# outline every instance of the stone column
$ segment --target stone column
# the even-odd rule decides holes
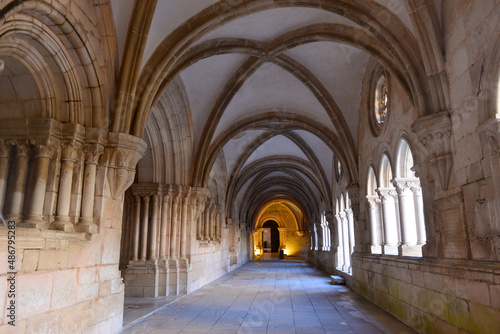
[[[286,249],[286,228],[278,228],[280,239],[280,243],[279,250]]]
[[[371,241],[370,239],[371,247],[371,253],[378,254],[382,253],[382,227],[380,219],[380,199],[376,196],[366,196],[369,207],[370,227],[370,231]]]
[[[205,210],[203,210],[199,217],[197,221],[197,240],[203,240],[203,228],[204,220]]]
[[[75,164],[77,161],[77,152],[79,148],[74,142],[63,143],[61,171],[59,185],[57,211],[57,215],[54,222],[54,229],[70,232],[74,232],[74,227],[70,220],[69,214],[72,184],[73,178],[73,172]]]
[[[422,245],[426,243],[426,231],[424,215],[423,201],[422,196],[422,192],[421,187],[417,186],[418,185],[414,185],[410,187],[410,188],[413,193],[413,197],[415,216],[417,232],[417,245]]]
[[[146,261],[147,257],[148,235],[149,214],[149,210],[150,194],[146,194],[142,196],[143,198],[142,220],[141,245],[141,255],[140,260],[142,261]]]
[[[15,163],[11,171],[12,176],[13,180],[11,188],[8,189],[9,193],[10,201],[8,201],[6,210],[7,214],[7,220],[12,220],[17,222],[15,223],[20,223],[25,189],[27,178],[29,154],[31,147],[28,140],[21,141],[11,141],[10,144],[14,146],[15,152]]]
[[[391,181],[395,187],[398,195],[398,199],[400,216],[401,240],[401,246],[411,246],[416,245],[417,241],[417,233],[415,215],[415,206],[413,197],[413,193],[411,190],[412,185],[411,181],[395,179]]]
[[[85,155],[85,163],[83,190],[81,212],[81,216],[77,225],[76,229],[78,232],[97,233],[98,228],[94,221],[93,216],[94,201],[96,178],[96,174],[99,158],[104,151],[103,146],[97,145],[90,145],[84,146],[83,151]]]
[[[347,215],[345,211],[340,213],[341,218],[342,222],[343,238],[343,246],[344,260],[343,271],[348,272],[350,272],[351,266],[350,248],[349,235],[349,223]]]
[[[176,194],[174,200],[173,199],[172,212],[172,217],[170,241],[170,258],[173,259],[177,260],[178,256],[177,247],[177,239],[179,220],[178,222],[179,212],[179,205],[181,200],[181,196],[180,194]]]
[[[349,256],[351,256],[354,251],[355,242],[354,223],[354,214],[352,210],[350,209],[346,209],[347,220],[349,235]],[[351,272],[351,270],[348,271]]]
[[[210,213],[209,228],[209,237],[211,241],[213,241],[215,240],[214,231],[215,220],[216,210],[216,205],[212,205],[210,209]]]
[[[379,195],[381,202],[382,208],[384,239],[384,245],[383,250],[384,254],[388,254],[397,255],[399,250],[397,249],[399,241],[398,236],[398,225],[395,198],[398,195],[394,189],[390,188],[382,189],[380,188],[375,190]]]
[[[220,208],[216,215],[215,235],[217,241],[221,241],[222,237],[222,232],[221,234],[222,228],[222,222]]]
[[[133,240],[133,254],[132,259],[133,261],[137,261],[139,257],[139,251],[140,233],[140,229],[141,207],[141,196],[138,194],[134,194],[134,201],[135,205],[133,233],[134,233]]]
[[[35,170],[33,178],[34,178],[35,182],[33,186],[29,211],[29,216],[27,220],[23,222],[23,227],[34,228],[42,228],[46,226],[43,220],[43,210],[48,174],[50,160],[56,148],[57,142],[52,140],[43,143],[33,142],[35,149]]]
[[[204,215],[204,235],[203,240],[209,240],[209,235],[210,209],[210,205],[208,201],[207,203]]]
[[[181,217],[182,217],[181,222],[181,237],[180,258],[183,260],[187,263],[186,248],[187,250],[187,240],[188,218],[188,214],[189,196],[187,195],[183,197]]]
[[[0,139],[0,214],[4,213],[3,209],[4,205],[8,177],[10,158],[9,160],[10,150],[10,146],[5,144],[4,140]]]
[[[157,234],[158,220],[159,202],[161,199],[159,195],[156,194],[151,196],[153,200],[152,203],[151,227],[151,232],[148,250],[149,250],[149,260],[156,261],[157,255]]]
[[[160,259],[165,260],[168,256],[169,250],[167,244],[168,239],[168,234],[170,230],[170,218],[172,198],[170,193],[163,196],[163,209],[161,222],[160,235]]]
[[[343,224],[342,217],[340,213],[339,213],[335,216],[337,220],[338,234],[338,249],[337,247],[338,261],[337,268],[341,269],[345,266],[344,251],[343,230]]]

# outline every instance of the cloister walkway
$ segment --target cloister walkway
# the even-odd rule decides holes
[[[127,334],[138,333],[158,334],[189,333],[243,333],[248,334],[271,333],[281,334],[286,333],[358,333],[367,334],[386,333],[409,334],[415,332],[346,286],[330,285],[330,278],[305,261],[252,261],[192,293],[159,310],[141,322],[122,332]]]

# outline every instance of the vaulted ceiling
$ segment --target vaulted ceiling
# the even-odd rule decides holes
[[[226,194],[228,207],[247,208],[257,205],[253,212],[270,200],[278,198],[290,199],[310,215],[321,208],[331,210],[333,189],[336,183],[335,175],[336,159],[341,162],[348,184],[357,182],[357,152],[358,122],[363,82],[370,59],[376,59],[392,73],[418,104],[418,93],[427,89],[417,78],[421,60],[416,53],[415,31],[406,2],[386,0],[368,1],[272,1],[158,0],[156,6],[150,6],[147,15],[150,25],[137,69],[139,80],[134,106],[136,134],[142,136],[144,118],[140,111],[157,102],[171,82],[182,82],[187,99],[193,151],[191,186],[206,186],[216,156],[223,155],[228,179]],[[127,51],[127,32],[136,12],[134,1],[112,0],[120,59]]]

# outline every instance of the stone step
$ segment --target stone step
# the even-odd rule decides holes
[[[339,276],[332,275],[330,276],[331,278],[331,283],[334,284],[345,284],[345,279]]]

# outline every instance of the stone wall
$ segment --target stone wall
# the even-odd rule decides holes
[[[338,271],[355,290],[421,333],[497,333],[500,316],[500,272],[498,262],[500,258],[498,238],[500,191],[498,179],[499,153],[498,91],[499,73],[498,39],[500,7],[496,1],[474,2],[443,1],[440,9],[446,74],[449,81],[450,109],[422,117],[417,115],[412,102],[396,80],[390,78],[390,114],[380,135],[376,136],[371,131],[365,103],[369,100],[368,81],[370,73],[366,75],[360,111],[359,135],[360,197],[359,216],[355,223],[356,239],[355,251],[352,256],[352,275]],[[382,154],[388,156],[394,177],[397,166],[397,148],[402,137],[409,143],[413,155],[415,170],[420,178],[424,199],[424,211],[427,243],[422,249],[422,256],[370,254],[375,248],[371,240],[370,209],[366,197],[369,193],[368,184],[368,168],[373,167],[378,180]],[[314,264],[331,273],[331,263],[336,263],[337,253],[316,251],[312,255]]]

